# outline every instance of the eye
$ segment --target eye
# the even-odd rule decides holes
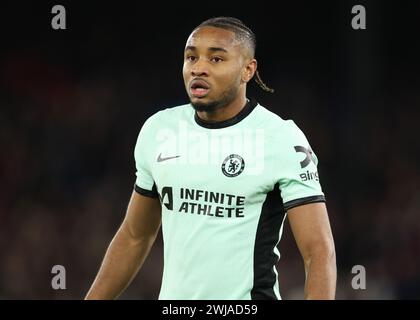
[[[186,60],[191,61],[189,62],[194,62],[196,59],[196,57],[191,55],[187,55],[189,56],[186,56]]]
[[[218,63],[224,60],[220,57],[212,57],[211,60],[213,62]]]

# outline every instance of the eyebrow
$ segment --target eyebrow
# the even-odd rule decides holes
[[[208,47],[207,50],[214,52],[221,51],[227,53],[229,52],[225,49],[221,47]],[[187,46],[185,49],[186,52],[188,50],[195,51],[198,49],[194,46]]]

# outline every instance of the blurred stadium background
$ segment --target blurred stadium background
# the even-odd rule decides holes
[[[139,129],[147,117],[160,109],[187,102],[181,75],[183,47],[190,31],[203,20],[213,16],[230,15],[240,18],[254,30],[257,36],[257,57],[262,78],[277,91],[272,95],[264,93],[255,85],[250,86],[249,95],[282,117],[294,119],[306,134],[320,160],[319,171],[325,193],[336,244],[338,272],[337,299],[401,299],[420,298],[420,149],[418,129],[420,116],[419,45],[420,9],[418,4],[404,2],[356,1],[277,3],[209,3],[193,2],[169,7],[159,3],[146,6],[138,2],[48,2],[1,3],[0,14],[0,299],[82,299],[95,276],[108,244],[123,218],[135,178],[133,150]],[[282,257],[278,265],[281,292],[284,299],[303,298],[304,273],[302,261],[287,224],[280,246]],[[140,273],[121,298],[128,299],[157,299],[162,271],[162,244],[159,238]],[[367,11],[367,31],[354,31],[350,26],[352,5],[364,4]],[[51,7],[56,4],[63,4],[67,11],[67,30],[57,32],[51,28]],[[57,264],[65,266],[67,273],[67,290],[52,290],[51,285],[51,267]],[[351,267],[363,264],[367,273],[367,290],[353,290],[351,286]]]

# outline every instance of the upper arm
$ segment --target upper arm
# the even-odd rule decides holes
[[[305,260],[310,259],[315,253],[321,253],[334,254],[334,243],[329,220],[325,203],[319,202],[317,203],[312,203],[295,207],[288,211],[288,217],[291,228],[300,252]]]
[[[154,116],[152,116],[144,123],[138,137],[134,150],[134,154],[136,169],[136,180],[123,225],[128,232],[131,238],[138,240],[145,239],[155,239],[161,223],[161,206],[159,201],[157,189],[153,177],[152,169],[150,164],[153,147],[153,141],[151,138],[153,130]]]
[[[157,197],[157,193],[155,181],[154,181],[151,163],[153,154],[154,141],[153,136],[154,120],[153,122],[154,117],[152,116],[144,123],[139,133],[134,150],[134,155],[136,170],[136,174],[135,191],[145,196],[153,197]]]
[[[154,240],[159,230],[161,222],[161,206],[158,198],[154,197],[150,197],[142,195],[135,191],[133,191],[124,220],[123,225],[129,233],[130,237],[136,240],[149,239]]]
[[[279,183],[284,206],[286,210],[299,206],[311,203],[324,202],[325,198],[321,186],[317,167],[318,163],[318,159],[316,155],[302,131],[292,122],[288,122],[284,132],[279,136],[279,160],[276,164],[277,170],[277,181]]]
[[[334,248],[331,231],[326,207],[324,194],[320,182],[320,178],[317,167],[318,163],[318,159],[315,153],[312,149],[304,133],[292,122],[288,122],[287,130],[282,136],[280,152],[281,152],[279,182],[285,210],[287,210],[290,225],[298,246],[304,258],[311,256],[316,250],[321,251],[330,251]]]

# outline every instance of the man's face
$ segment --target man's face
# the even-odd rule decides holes
[[[192,105],[198,111],[212,111],[218,108],[226,106],[237,97],[241,81],[241,73],[243,69],[245,59],[242,45],[235,37],[234,32],[220,28],[210,27],[201,27],[193,32],[188,39],[186,45],[184,55],[183,74],[185,86]]]

